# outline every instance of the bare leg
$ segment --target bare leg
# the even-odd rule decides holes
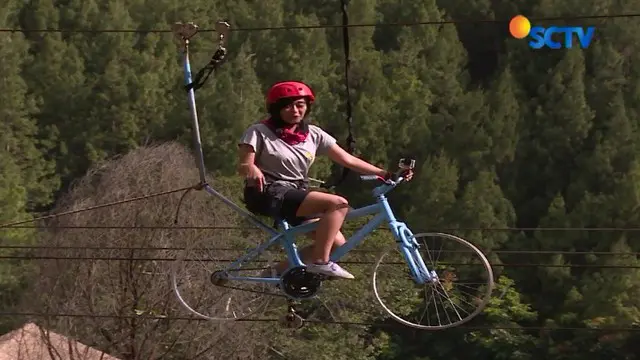
[[[297,211],[296,215],[302,217],[317,216],[321,214],[318,219],[313,221],[319,221],[315,233],[313,245],[300,251],[302,260],[306,265],[307,271],[333,277],[352,279],[355,277],[336,263],[329,261],[330,254],[337,240],[341,246],[345,242],[344,236],[339,232],[349,208],[347,200],[342,197],[336,195],[314,191],[310,191],[300,205]],[[286,270],[287,262],[282,262],[274,269],[280,272]]]
[[[342,197],[335,195],[321,192],[311,191],[307,196],[300,206],[297,211],[297,216],[312,216],[318,214],[322,214],[319,219],[314,244],[311,261],[316,262],[328,262],[333,243],[342,225],[349,208],[347,200]]]
[[[331,277],[336,277],[352,279],[355,277],[336,263],[329,261],[330,254],[341,227],[349,210],[348,201],[340,196],[315,191],[311,191],[305,198],[299,207],[296,214],[298,216],[316,216],[320,214],[317,227],[315,233],[314,244],[310,252],[310,259],[305,262],[308,272],[322,274]]]
[[[300,249],[299,253],[302,260],[305,263],[309,262],[312,257],[314,247],[313,243]],[[346,239],[344,235],[339,231],[336,237],[333,242],[332,251],[346,243]],[[278,274],[281,274],[288,268],[289,264],[287,260],[283,260],[277,264],[274,267]],[[315,239],[316,232],[312,231],[307,234],[309,238]],[[318,220],[310,220],[306,222],[316,221]]]

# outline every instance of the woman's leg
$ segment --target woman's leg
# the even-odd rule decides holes
[[[312,245],[307,245],[299,250],[300,257],[304,263],[310,262],[313,254],[314,246]],[[346,243],[346,239],[344,235],[339,231],[336,237],[333,242],[332,251]],[[276,264],[274,267],[277,273],[277,274],[281,274],[288,268],[289,264],[288,260],[283,260]],[[307,233],[307,236],[313,240],[315,240],[316,233],[317,232],[314,231]],[[304,222],[318,221],[320,219],[313,219]]]
[[[320,214],[317,228],[315,232],[314,244],[307,262],[307,267],[310,272],[316,272],[331,276],[335,276],[353,279],[353,275],[349,273],[336,264],[329,261],[330,254],[337,238],[346,215],[349,209],[348,201],[343,197],[331,194],[314,191],[310,191],[304,198],[297,208],[296,217],[315,216]]]
[[[301,217],[319,215],[318,226],[315,232],[314,250],[312,253],[310,261],[320,263],[326,263],[329,259],[330,254],[333,243],[344,221],[344,219],[349,209],[348,201],[340,196],[314,191],[310,191],[296,210],[296,216]]]
[[[303,247],[300,251],[300,255],[304,263],[305,262],[313,262],[314,250],[314,244]],[[339,229],[338,232],[333,240],[330,251],[329,255],[338,247],[342,246],[346,243],[346,239],[342,232]],[[317,231],[315,230],[307,233],[307,237],[315,242],[317,236]],[[310,220],[303,222],[305,223],[317,221],[321,219],[317,218]]]
[[[318,221],[318,226],[315,231],[314,244],[301,255],[308,271],[327,275],[352,279],[353,275],[349,273],[333,262],[329,262],[330,253],[349,208],[347,200],[339,196],[327,193],[279,187],[269,189],[276,197],[282,196],[279,205],[279,217],[286,219],[293,226],[297,225],[300,218],[310,218]]]

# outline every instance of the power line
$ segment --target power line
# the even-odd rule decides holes
[[[44,317],[59,317],[82,318],[107,319],[140,319],[156,321],[212,321],[196,317],[165,316],[151,315],[122,315],[100,314],[64,313],[9,312],[0,312],[0,316],[8,317],[13,316]],[[466,330],[493,330],[497,329],[504,330],[543,331],[583,331],[606,332],[635,332],[640,331],[640,327],[622,327],[600,328],[572,327],[551,327],[529,326],[476,326],[462,325],[449,330],[463,329]],[[384,323],[362,322],[309,320],[305,319],[304,322],[319,325],[340,325],[357,326],[380,327],[396,327],[407,328],[403,325],[395,322]],[[267,318],[242,318],[233,321],[244,322],[277,322],[281,319]]]
[[[47,250],[92,250],[113,251],[117,250],[122,251],[181,251],[185,249],[184,247],[141,246],[137,247],[133,246],[118,247],[114,246],[84,246],[62,245],[58,246],[46,245],[0,245],[0,249]],[[555,250],[493,250],[488,253],[503,255],[527,255],[531,254],[540,255],[594,255],[627,256],[640,256],[640,252],[621,252],[599,251],[577,251]],[[243,249],[218,247],[198,247],[193,250],[212,251],[247,251]],[[350,250],[350,253],[379,253],[380,249],[356,249]],[[441,250],[442,253],[462,252],[463,251]],[[281,248],[276,251],[285,253]],[[266,250],[270,252],[274,252],[274,250]]]
[[[507,23],[512,19],[475,19],[471,20],[452,20],[430,21],[400,22],[373,23],[351,24],[335,24],[284,26],[262,27],[230,28],[230,31],[241,32],[291,30],[328,29],[339,28],[355,28],[378,27],[409,27],[414,26],[437,25],[478,24],[484,23],[493,24],[503,24]],[[9,28],[0,28],[0,32],[11,33],[21,32],[26,33],[171,33],[172,29],[64,29],[60,28],[50,29],[31,29]],[[630,13],[628,14],[594,15],[529,18],[532,23],[540,22],[605,19],[630,18],[640,17],[640,13]],[[217,30],[210,28],[197,30],[200,32],[214,32]]]
[[[41,256],[37,255],[0,255],[0,259],[25,260],[53,260],[76,261],[153,261],[157,262],[164,261],[176,261],[176,258],[160,257],[110,256],[53,256],[45,255]],[[507,267],[511,268],[520,267],[561,268],[586,268],[603,269],[607,268],[612,269],[640,269],[640,265],[601,264],[553,264],[531,263],[493,263],[492,268]],[[235,258],[214,258],[206,260],[193,258],[193,259],[188,258],[181,261],[195,261],[210,262],[231,263],[238,260]],[[355,265],[372,265],[376,263],[375,261],[367,261],[345,260],[340,264]],[[482,264],[454,263],[442,262],[440,263],[455,266],[482,266]],[[407,266],[405,262],[388,262],[387,265]],[[254,263],[268,263],[268,260],[253,260]],[[242,270],[258,270],[245,268]]]
[[[56,230],[60,229],[65,230],[224,230],[263,231],[257,227],[242,226],[213,226],[155,225],[151,226],[141,225],[137,226],[117,225],[14,225],[10,224],[0,224],[0,231],[3,229],[41,229]],[[425,232],[464,231],[497,231],[504,232],[517,231],[532,232],[536,231],[553,232],[578,231],[597,232],[617,232],[626,231],[635,232],[640,231],[640,227],[436,227],[423,230],[415,230],[414,233]],[[45,217],[22,221],[20,223],[34,222],[46,218],[51,218],[66,215],[66,213],[49,215]],[[360,227],[352,226],[343,226],[342,230],[356,230]],[[391,231],[387,228],[382,226],[375,231]],[[93,208],[76,210],[76,212],[89,211],[95,209]],[[99,207],[111,206],[116,204],[106,204]]]
[[[83,208],[64,212],[37,217],[33,219],[23,220],[8,223],[4,224],[0,224],[0,229],[7,228],[32,222],[69,215],[85,212],[127,203],[143,200],[150,198],[161,196],[184,191],[188,191],[197,187],[197,185],[177,189],[159,192],[141,196],[126,199],[103,204]]]

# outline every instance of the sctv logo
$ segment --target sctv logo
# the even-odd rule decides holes
[[[530,37],[529,46],[534,49],[540,49],[546,46],[551,49],[572,48],[573,44],[573,37],[575,34],[582,49],[587,48],[591,43],[595,30],[593,26],[585,28],[581,27],[553,26],[546,28],[538,26],[532,27],[528,19],[522,15],[518,15],[510,20],[509,29],[512,36],[518,39],[522,39],[528,36]]]

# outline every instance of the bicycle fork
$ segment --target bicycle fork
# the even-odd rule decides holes
[[[393,220],[389,223],[399,248],[402,253],[404,258],[407,263],[412,278],[419,284],[424,284],[430,282],[436,282],[438,279],[437,273],[433,270],[429,270],[419,252],[420,246],[416,240],[414,235],[405,223]]]

